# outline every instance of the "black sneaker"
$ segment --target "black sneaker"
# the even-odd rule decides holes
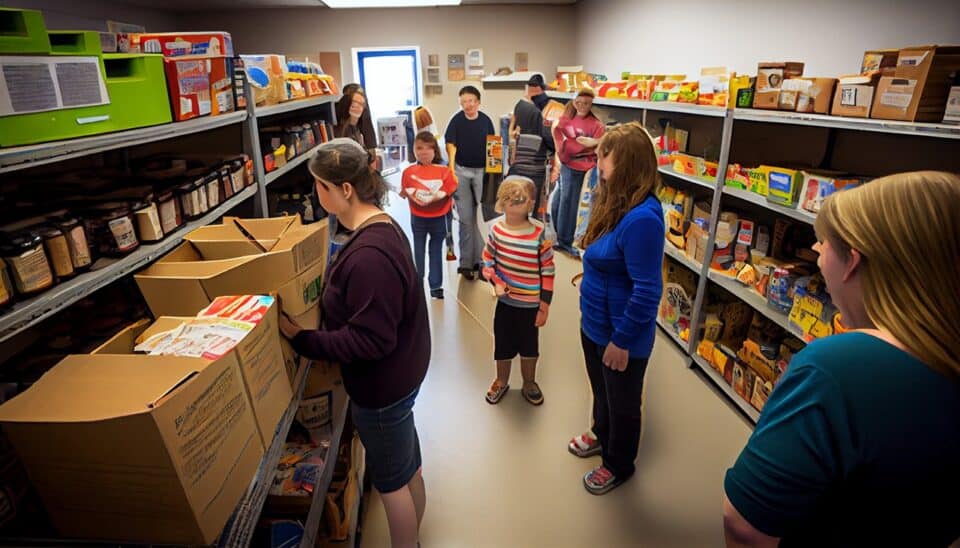
[[[440,299],[440,300],[444,299],[443,289],[441,288],[437,288],[439,289],[431,289],[430,292],[430,296],[435,299]]]

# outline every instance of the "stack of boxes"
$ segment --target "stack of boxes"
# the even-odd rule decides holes
[[[170,92],[170,103],[175,119],[180,121],[207,115],[217,115],[234,111],[237,103],[234,81],[234,51],[230,34],[225,32],[192,32],[188,33],[144,33],[131,35],[131,51],[162,54],[165,71]]]

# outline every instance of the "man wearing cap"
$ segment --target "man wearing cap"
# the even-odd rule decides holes
[[[540,205],[547,174],[547,162],[552,167],[555,155],[555,147],[550,126],[546,125],[541,111],[551,99],[544,93],[545,85],[542,75],[534,74],[528,81],[525,87],[526,95],[515,104],[510,127],[510,134],[515,144],[514,152],[508,174],[526,176],[536,183],[536,197],[534,211],[534,217],[543,218],[540,212]]]

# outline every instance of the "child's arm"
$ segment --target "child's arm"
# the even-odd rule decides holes
[[[541,295],[541,300],[535,323],[536,327],[542,327],[546,323],[554,289],[555,269],[552,246],[552,242],[543,238],[541,234],[541,240],[539,256]]]
[[[446,170],[442,176],[442,182],[441,186],[433,195],[432,201],[439,201],[453,195],[458,186],[458,183],[455,175],[452,171]]]
[[[506,284],[496,273],[496,247],[494,233],[492,228],[488,236],[487,241],[482,253],[482,268],[481,273],[483,277],[492,283],[497,290],[498,296],[506,292]]]

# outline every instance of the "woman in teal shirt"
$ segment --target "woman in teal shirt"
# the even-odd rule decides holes
[[[960,536],[960,514],[955,500],[960,490],[960,230],[960,176],[938,172],[914,172],[885,177],[827,198],[816,220],[818,263],[832,298],[852,332],[815,341],[797,355],[771,395],[754,432],[725,481],[724,520],[727,546],[947,546]]]

